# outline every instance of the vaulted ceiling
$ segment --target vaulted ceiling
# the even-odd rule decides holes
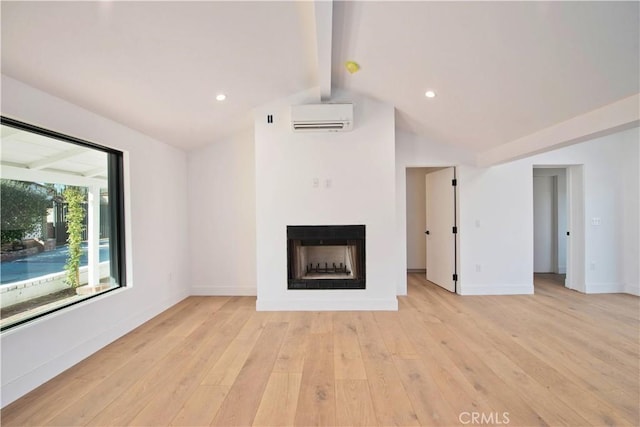
[[[640,2],[186,2],[2,2],[2,73],[180,148],[190,149],[209,144],[232,132],[251,125],[251,108],[316,86],[330,99],[331,87],[357,92],[395,105],[397,126],[403,130],[481,154],[640,93]],[[362,70],[352,75],[343,68],[346,60],[358,61]],[[427,99],[424,95],[427,89],[436,90],[437,98]],[[217,93],[227,94],[223,103],[215,100]]]

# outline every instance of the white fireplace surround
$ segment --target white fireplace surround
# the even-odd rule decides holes
[[[289,112],[291,105],[318,102],[310,91],[255,110],[256,253],[257,310],[397,310],[396,283],[397,260],[393,250],[396,234],[395,207],[395,127],[393,106],[350,94],[337,92],[331,102],[354,102],[354,128],[351,132],[337,133],[291,133]],[[284,238],[288,225],[302,225],[307,224],[324,224],[328,225],[359,224],[366,226],[366,289],[319,289],[309,292],[288,289],[287,242]],[[273,115],[273,123],[267,123],[266,115]],[[315,259],[316,254],[308,253],[309,259]]]

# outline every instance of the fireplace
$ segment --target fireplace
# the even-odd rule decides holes
[[[324,225],[322,226],[287,226],[288,278],[288,289],[366,289],[365,225]]]

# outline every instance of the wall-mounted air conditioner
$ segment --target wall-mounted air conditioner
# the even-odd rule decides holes
[[[352,130],[353,124],[353,104],[308,104],[304,105],[295,105],[291,106],[291,114],[292,130],[295,132],[324,132],[331,131],[336,132]]]

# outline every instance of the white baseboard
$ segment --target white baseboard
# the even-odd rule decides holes
[[[624,284],[620,283],[610,282],[606,282],[602,283],[586,283],[586,293],[589,294],[614,293],[625,293],[625,288]]]
[[[191,288],[191,295],[196,296],[257,296],[257,291],[255,286],[235,286],[215,287],[195,286]]]
[[[320,300],[304,299],[288,300],[284,301],[280,300],[266,300],[262,298],[257,299],[256,307],[257,311],[398,311],[398,302],[396,297],[388,299],[366,299],[350,300],[346,299],[334,300]]]
[[[631,284],[627,283],[624,287],[624,293],[631,294],[631,295],[640,296],[640,284]]]
[[[530,295],[534,293],[533,284],[494,285],[472,284],[459,284],[458,289],[458,294],[463,295],[474,295],[478,296],[487,295]]]

